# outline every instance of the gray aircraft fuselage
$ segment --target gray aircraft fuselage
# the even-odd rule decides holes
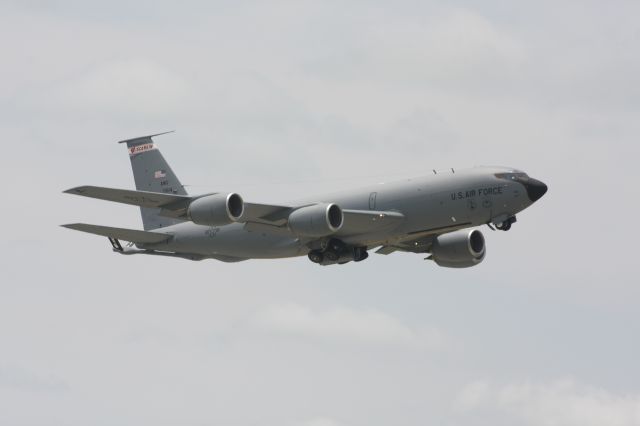
[[[395,211],[403,214],[405,218],[395,229],[357,235],[341,235],[340,231],[331,236],[353,246],[371,247],[390,245],[404,241],[414,241],[417,246],[421,237],[487,224],[500,224],[530,206],[546,192],[546,185],[515,169],[503,167],[477,167],[469,169],[434,173],[427,176],[381,184],[293,203],[292,205],[324,202],[337,204],[344,209],[375,211]],[[280,258],[306,255],[310,252],[309,239],[298,237],[286,228],[276,233],[238,223],[221,226],[207,226],[184,222],[162,228],[161,232],[173,235],[168,241],[155,244],[137,244],[138,248],[178,253],[184,253],[226,260],[254,258]]]

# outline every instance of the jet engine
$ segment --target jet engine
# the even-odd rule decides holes
[[[237,221],[242,215],[244,211],[244,202],[240,195],[236,193],[230,193],[228,194],[216,194],[204,196],[196,199],[189,204],[187,214],[190,220],[195,223],[200,225],[215,226],[222,226]]]
[[[321,237],[333,234],[339,230],[343,224],[343,214],[342,210],[338,205],[331,203],[322,203],[300,208],[294,211],[289,215],[288,222],[289,229],[296,235],[307,237]]]
[[[435,261],[439,266],[454,268],[464,268],[474,266],[483,261],[486,253],[485,240],[483,234],[478,230],[466,230],[440,235],[435,238],[431,250],[432,255],[431,259]]]

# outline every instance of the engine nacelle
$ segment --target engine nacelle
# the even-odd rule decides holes
[[[474,266],[483,261],[486,253],[485,239],[482,233],[478,230],[466,230],[444,234],[436,237],[431,248],[432,258],[440,267],[462,268]]]
[[[244,203],[242,198],[236,193],[230,193],[228,194],[217,194],[205,196],[196,199],[188,205],[187,214],[190,220],[195,223],[200,225],[215,226],[222,226],[237,221],[242,215],[244,211]]]
[[[289,215],[288,222],[289,229],[296,235],[307,237],[321,237],[330,235],[336,233],[343,226],[343,214],[342,210],[338,205],[331,203],[324,203],[300,208],[294,211]]]

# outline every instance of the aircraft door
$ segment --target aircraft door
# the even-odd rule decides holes
[[[369,196],[369,210],[375,210],[376,208],[376,206],[377,192],[371,192]]]

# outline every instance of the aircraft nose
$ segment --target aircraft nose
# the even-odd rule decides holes
[[[541,198],[547,191],[548,189],[547,185],[541,181],[531,178],[529,178],[525,185],[528,196],[531,201],[534,202]]]

